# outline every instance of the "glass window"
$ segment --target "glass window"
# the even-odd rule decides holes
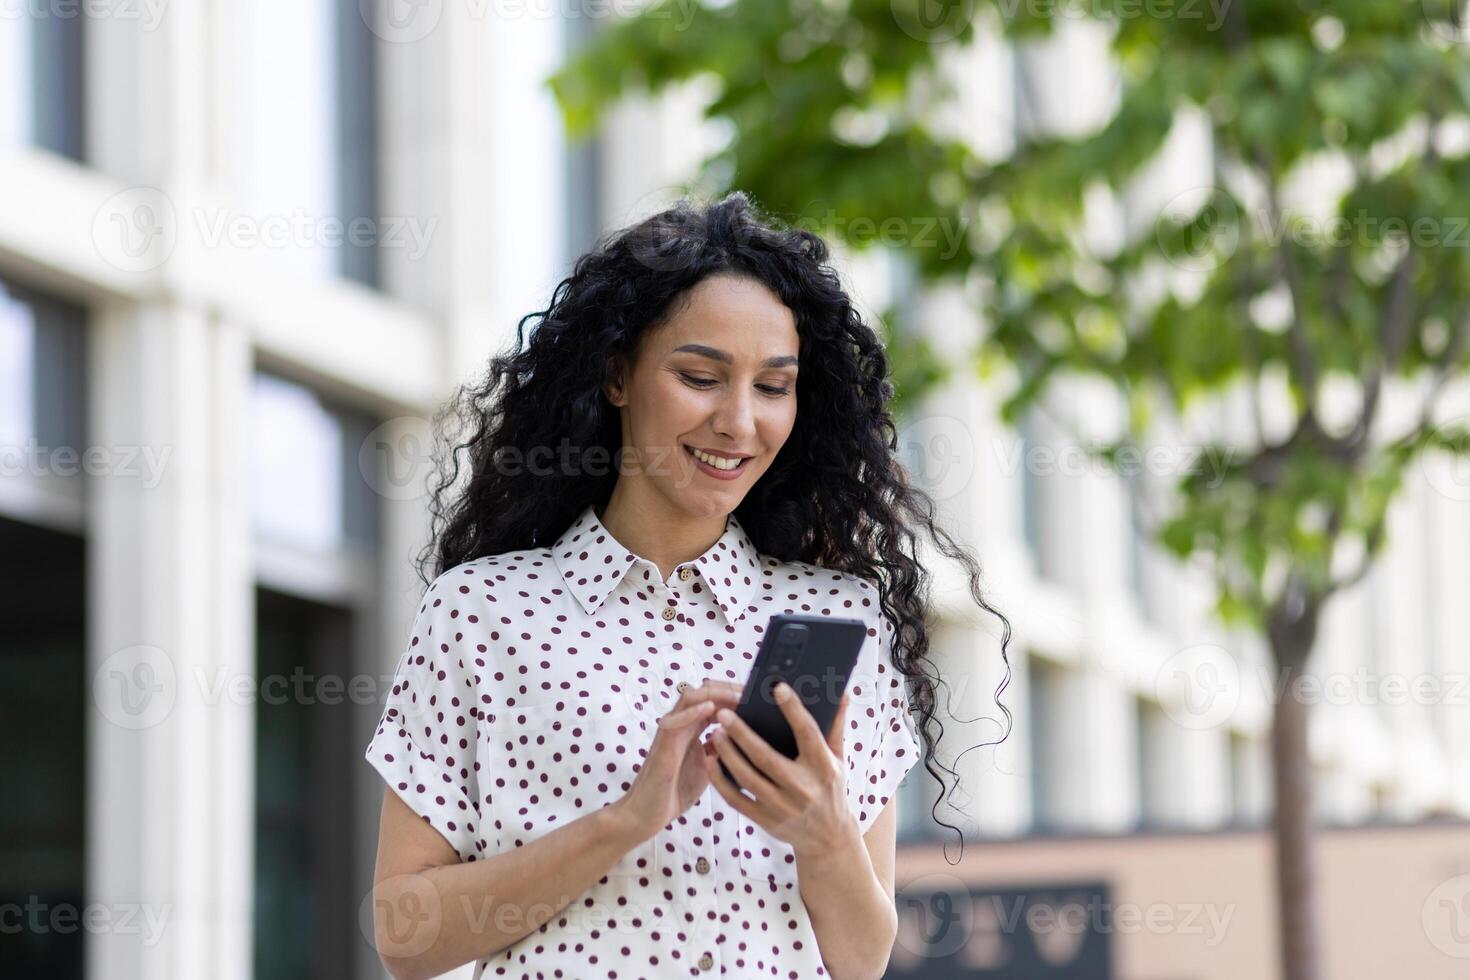
[[[340,275],[375,286],[379,279],[377,249],[382,233],[377,212],[377,68],[372,35],[356,3],[334,3],[329,0],[258,0],[236,8],[240,76],[231,88],[237,100],[231,115],[232,154],[240,166],[235,190],[242,206],[260,227],[253,241],[289,256],[302,268],[326,275]]]
[[[257,374],[252,394],[252,507],[255,531],[263,536],[318,550],[332,550],[341,543],[343,526],[343,431],[331,412],[309,388],[269,375]]]
[[[934,835],[938,827],[931,809],[930,791],[934,785],[934,777],[929,775],[921,760],[909,772],[899,784],[897,810],[898,817],[897,836],[899,841],[922,840]],[[919,718],[915,715],[916,725]]]
[[[566,242],[563,252],[565,264],[570,267],[581,254],[592,247],[601,233],[602,195],[600,185],[603,147],[601,137],[595,132],[587,137],[568,143],[565,155]],[[565,46],[568,59],[595,34],[600,23],[594,16],[574,16],[565,20]]]
[[[1033,414],[1029,412],[1018,421],[1017,436],[1020,441],[1022,530],[1025,542],[1031,552],[1038,575],[1046,575],[1046,555],[1042,525],[1044,508],[1043,491],[1033,457],[1039,446]]]
[[[255,976],[263,978],[348,977],[361,935],[357,929],[356,860],[359,850],[354,807],[363,772],[341,765],[364,735],[354,688],[355,650],[365,647],[360,630],[375,597],[356,589],[339,602],[288,594],[298,585],[289,579],[284,587],[273,581],[257,588],[256,860],[255,873]],[[370,417],[330,402],[302,383],[266,372],[256,372],[252,394],[252,515],[259,552],[309,557],[344,558],[371,571],[380,510],[377,497],[359,463],[376,425]]]
[[[378,77],[375,38],[364,19],[368,11],[383,8],[382,4],[338,3],[331,5],[335,14],[337,130],[334,161],[339,174],[338,209],[344,223],[350,228],[353,221],[376,230],[368,236],[344,234],[338,271],[345,277],[373,287],[380,284],[379,243],[388,230],[382,227],[378,206],[378,138],[376,86]]]
[[[70,303],[0,280],[0,479],[41,480],[45,478],[80,475],[85,445],[85,416],[87,408],[85,310]],[[61,449],[69,451],[67,457],[52,457]]]
[[[1141,614],[1147,619],[1150,615],[1144,567],[1145,552],[1149,545],[1149,530],[1147,526],[1142,495],[1147,491],[1143,476],[1135,473],[1125,476],[1125,489],[1127,494],[1128,518],[1127,539],[1128,580]]]
[[[28,18],[0,17],[0,145],[11,146],[31,143],[33,128],[30,93],[33,87],[31,80],[32,76],[31,26]]]
[[[1270,791],[1268,762],[1263,744],[1233,731],[1229,735],[1232,818],[1236,825],[1248,827],[1259,826],[1268,817],[1267,800]]]
[[[1030,756],[1030,789],[1033,829],[1044,832],[1059,830],[1059,782],[1066,777],[1066,759],[1062,748],[1059,728],[1062,669],[1046,663],[1035,657],[1028,657],[1028,713]]]
[[[1369,570],[1364,577],[1359,601],[1363,603],[1364,615],[1364,634],[1366,641],[1363,666],[1371,678],[1383,678],[1393,670],[1392,645],[1395,640],[1392,630],[1391,606],[1384,561],[1380,558]],[[1396,720],[1391,706],[1382,699],[1377,699],[1377,710],[1383,723],[1391,727]]]
[[[87,723],[101,717],[90,706],[85,647],[85,550],[83,538],[0,518],[0,554],[16,558],[0,567],[4,586],[0,593],[0,716],[5,722],[7,749],[0,757],[0,778],[7,789],[0,811],[0,909],[38,908],[43,916],[65,911],[80,923],[84,905]],[[0,933],[0,972],[9,977],[40,977],[82,980],[86,930],[34,929],[8,918]]]
[[[252,395],[252,424],[251,495],[254,532],[269,541],[319,551],[371,549],[377,541],[378,508],[374,492],[360,471],[359,453],[374,426],[367,416],[327,402],[305,385],[261,371],[255,377]]]
[[[20,446],[35,432],[34,392],[35,332],[33,312],[29,306],[6,292],[0,283],[0,445]]]
[[[87,724],[98,715],[90,711],[85,641],[85,543],[81,536],[0,517],[0,553],[12,559],[0,566],[0,715],[11,743],[0,764],[0,779],[10,790],[0,811],[0,908],[39,908],[38,915],[66,914],[78,921],[84,907]],[[52,474],[79,473],[85,426],[84,312],[81,308],[0,280],[0,480],[18,483],[21,514],[30,513],[27,491]],[[29,929],[25,920],[17,928],[0,928],[0,972],[7,976],[82,978],[86,930]],[[62,448],[73,451],[66,460],[51,454]],[[0,17],[0,33],[15,28]]]
[[[354,849],[353,775],[361,768],[341,764],[353,755],[351,680],[351,616],[343,610],[261,589],[257,593],[256,845],[254,903],[254,975],[265,980],[350,977],[355,945],[358,904],[351,892]],[[328,677],[341,680],[331,689],[323,681]]]
[[[82,37],[84,18],[79,10],[55,5],[19,3],[0,11],[0,145],[32,145],[78,161],[82,160],[84,131]]]
[[[1138,825],[1140,830],[1154,829],[1166,823],[1165,796],[1167,786],[1164,777],[1165,758],[1163,740],[1169,737],[1168,719],[1159,705],[1138,696],[1135,700],[1136,718],[1136,756],[1138,811]]]

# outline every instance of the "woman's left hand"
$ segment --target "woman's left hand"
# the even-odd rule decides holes
[[[796,738],[798,755],[794,760],[779,752],[728,708],[722,708],[714,718],[721,724],[713,729],[703,751],[710,782],[732,807],[762,827],[775,838],[790,844],[797,855],[821,852],[844,840],[858,826],[847,802],[844,740],[849,694],[844,691],[829,734],[826,738],[804,704],[785,683],[776,686],[776,700]],[[724,774],[719,765],[721,759],[755,800],[750,800]]]

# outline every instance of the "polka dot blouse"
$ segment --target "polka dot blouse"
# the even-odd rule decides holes
[[[744,684],[771,614],[798,613],[859,618],[871,624],[851,682],[845,741],[848,804],[865,833],[919,756],[919,742],[890,653],[893,631],[870,581],[806,563],[780,561],[757,552],[733,514],[716,543],[662,581],[656,564],[628,551],[607,531],[590,504],[551,546],[482,557],[445,571],[426,589],[367,758],[407,805],[440,832],[464,861],[482,860],[527,843],[621,797],[631,785],[655,735],[657,719],[672,709],[684,688],[711,678]],[[548,922],[475,966],[473,977],[555,978],[772,977],[800,980],[826,976],[788,845],[736,811],[711,786],[688,810],[632,851]]]

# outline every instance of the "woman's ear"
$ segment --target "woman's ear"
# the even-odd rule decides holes
[[[624,373],[621,359],[615,356],[610,356],[607,360],[607,380],[603,386],[603,391],[610,402],[615,406],[621,407],[625,403],[624,382]]]

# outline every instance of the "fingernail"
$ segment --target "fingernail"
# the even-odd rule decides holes
[[[787,684],[783,682],[779,682],[775,687],[776,694],[779,699],[784,700],[788,698],[791,690]]]

